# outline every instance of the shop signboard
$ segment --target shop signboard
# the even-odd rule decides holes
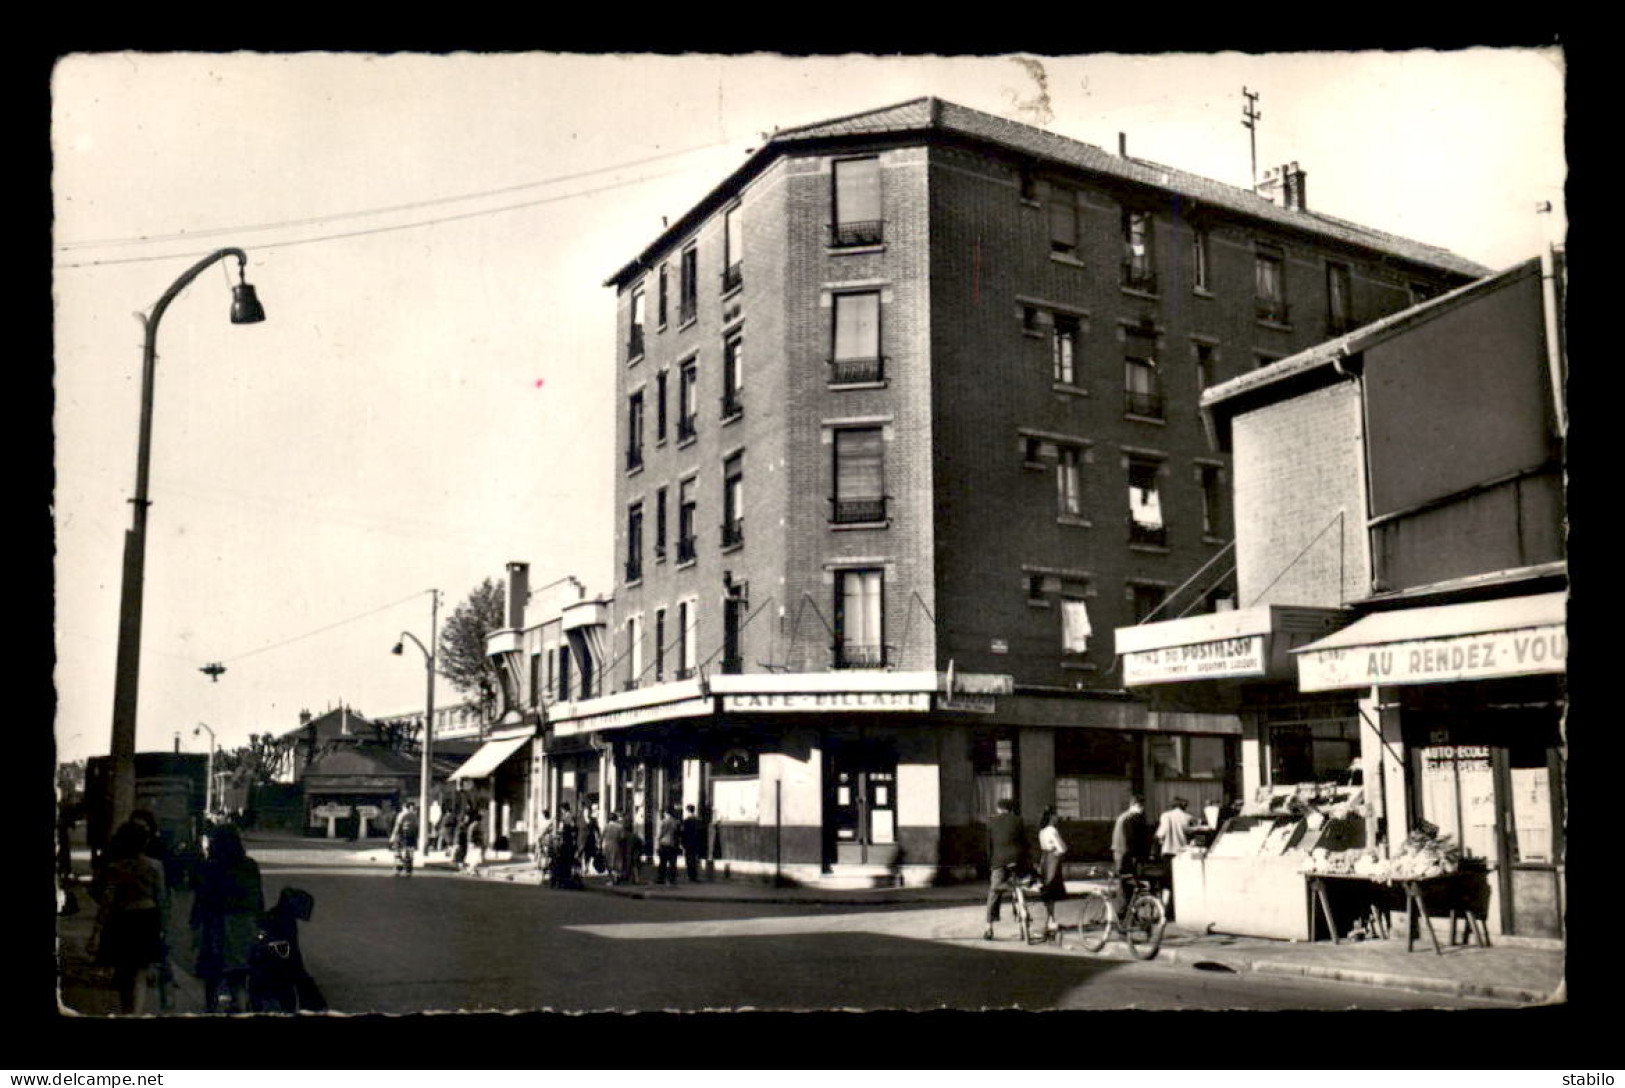
[[[832,712],[853,711],[925,712],[930,709],[931,693],[922,691],[841,691],[837,692],[760,692],[722,695],[723,712],[795,712],[818,711]]]
[[[1300,689],[1305,692],[1557,673],[1565,672],[1566,638],[1564,626],[1556,625],[1414,641],[1403,641],[1304,651],[1298,656]]]
[[[1266,673],[1265,635],[1259,634],[1127,653],[1123,655],[1125,686],[1236,677],[1263,677]]]

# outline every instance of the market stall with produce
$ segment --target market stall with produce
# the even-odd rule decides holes
[[[1294,940],[1313,940],[1315,923],[1304,868],[1316,854],[1341,857],[1367,849],[1365,795],[1360,785],[1312,783],[1295,786],[1262,787],[1237,816],[1225,821],[1209,847],[1190,848],[1173,858],[1174,885],[1179,889],[1180,920],[1221,932]]]

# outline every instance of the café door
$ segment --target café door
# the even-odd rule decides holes
[[[890,746],[870,743],[835,746],[831,750],[825,802],[825,865],[892,865],[897,859],[897,760]]]

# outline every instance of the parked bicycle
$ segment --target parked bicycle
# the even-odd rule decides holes
[[[1089,889],[1056,904],[1059,944],[1065,948],[1069,939],[1074,940],[1087,952],[1100,952],[1115,931],[1121,935],[1135,959],[1149,960],[1157,956],[1166,926],[1166,914],[1162,901],[1151,883],[1143,879],[1130,878],[1126,905],[1119,909],[1124,892],[1115,883]]]

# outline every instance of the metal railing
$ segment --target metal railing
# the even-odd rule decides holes
[[[831,371],[830,384],[849,384],[878,382],[884,380],[885,368],[885,356],[879,356],[871,358],[834,359],[830,361]]]
[[[1255,299],[1255,315],[1258,320],[1284,324],[1288,323],[1290,308],[1285,300],[1259,297]]]
[[[681,563],[693,560],[696,555],[696,538],[692,535],[685,537],[680,537],[677,541],[677,561]]]
[[[737,262],[724,270],[721,276],[722,291],[726,293],[742,286],[742,263]]]
[[[725,422],[742,414],[743,409],[739,390],[730,390],[723,393],[720,399],[720,419]]]
[[[1158,281],[1157,273],[1145,263],[1129,260],[1122,263],[1122,285],[1126,288],[1147,293],[1157,293]]]
[[[871,644],[837,641],[832,646],[832,667],[838,669],[884,668],[892,656],[892,648],[885,644]]]
[[[1164,415],[1164,397],[1159,393],[1125,391],[1125,412],[1129,414],[1156,419],[1161,419]]]
[[[834,524],[876,523],[885,521],[887,517],[887,497],[853,499],[833,498],[829,499],[831,506],[830,522]]]
[[[1129,543],[1159,546],[1167,546],[1167,530],[1165,526],[1146,524],[1129,518]]]
[[[679,443],[694,438],[697,432],[697,420],[695,416],[691,415],[678,418],[676,424],[676,436]]]
[[[884,237],[884,219],[871,221],[853,221],[837,223],[829,225],[830,247],[839,248],[881,244]]]
[[[721,543],[723,547],[729,547],[743,543],[743,522],[742,517],[723,522],[721,526]]]

